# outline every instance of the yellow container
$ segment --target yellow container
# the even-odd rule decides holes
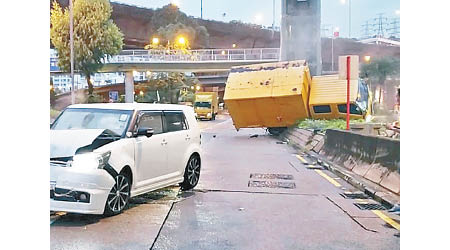
[[[310,80],[311,79],[308,66],[304,60],[295,61],[259,64],[236,67],[232,68],[227,80],[224,99],[230,115],[232,118],[236,129],[244,128],[263,127],[287,127],[293,125],[297,120],[309,117],[307,105],[309,92]]]
[[[312,81],[309,102],[309,111],[313,119],[327,119],[346,118],[347,88],[347,80],[341,79],[336,75],[313,76]],[[359,83],[359,80],[350,80],[350,98],[351,110],[350,119],[359,119],[363,118],[370,113],[371,100],[368,90],[366,91],[367,95],[364,95],[364,90],[358,89],[365,86]],[[355,102],[361,100],[361,98],[367,100],[368,105],[368,109],[360,114],[356,114],[357,112]]]

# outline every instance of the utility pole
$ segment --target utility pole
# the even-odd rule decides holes
[[[273,17],[272,30],[274,30],[275,24],[275,0],[273,0]]]
[[[74,86],[74,56],[73,37],[73,0],[70,0],[69,12],[70,16],[70,67],[71,73],[70,71],[71,77],[71,103],[74,104],[75,104]]]
[[[351,38],[351,0],[349,0],[349,38]]]
[[[274,31],[275,27],[275,0],[273,0],[273,15],[272,30],[272,39],[274,38],[274,34],[275,30]]]

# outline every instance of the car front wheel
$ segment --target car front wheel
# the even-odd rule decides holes
[[[115,177],[116,182],[110,191],[105,205],[105,210],[104,214],[108,216],[115,215],[121,213],[128,204],[130,196],[130,191],[131,189],[130,182],[127,176],[120,174]]]
[[[184,175],[184,180],[181,184],[181,189],[184,190],[188,190],[194,188],[197,184],[199,180],[200,174],[201,163],[200,158],[198,155],[192,155],[189,160],[186,167]]]

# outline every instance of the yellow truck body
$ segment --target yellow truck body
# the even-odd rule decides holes
[[[195,92],[194,105],[194,110],[196,115],[198,119],[205,119],[214,120],[217,114],[219,109],[218,104],[218,96],[217,92],[197,92],[196,94]]]
[[[295,61],[259,64],[235,67],[231,69],[226,85],[224,100],[236,129],[258,127],[266,127],[270,128],[287,127],[296,123],[299,119],[303,119],[309,117],[307,105],[311,78],[307,64],[304,60]]]

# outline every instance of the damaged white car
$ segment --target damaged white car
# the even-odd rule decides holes
[[[50,211],[61,211],[90,214],[99,214],[114,215],[120,213],[128,205],[130,197],[179,183],[183,190],[191,189],[197,185],[200,176],[201,158],[201,136],[192,107],[166,104],[119,103],[111,104],[79,104],[70,106],[64,110],[51,126],[50,187]]]

